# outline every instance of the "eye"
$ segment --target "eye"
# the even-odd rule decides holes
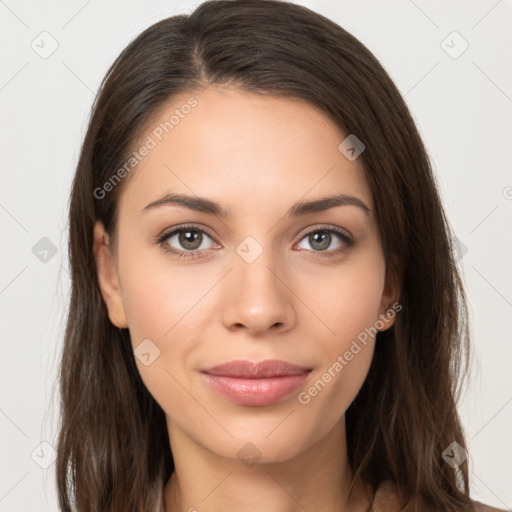
[[[326,253],[319,255],[326,256],[333,256],[341,253],[345,251],[353,245],[353,241],[349,236],[339,229],[330,227],[317,226],[314,230],[310,231],[303,236],[300,243],[307,242],[315,253]],[[298,247],[301,248],[299,243]],[[334,243],[334,247],[331,245]]]
[[[208,251],[214,244],[211,236],[206,231],[195,226],[182,226],[162,235],[158,240],[166,252],[170,252],[179,255],[180,258],[192,258],[199,257],[198,251]]]
[[[159,237],[157,241],[167,253],[172,253],[181,259],[195,259],[205,255],[201,253],[208,253],[216,244],[211,236],[204,228],[200,228],[194,225],[186,225],[175,228]],[[327,226],[315,226],[315,228],[304,235],[296,246],[311,253],[315,256],[326,257],[335,256],[346,251],[353,246],[353,239],[340,229]],[[309,249],[299,246],[306,241],[312,249]]]

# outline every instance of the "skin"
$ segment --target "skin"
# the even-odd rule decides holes
[[[235,359],[261,360],[280,359],[314,369],[300,391],[307,390],[345,352],[364,329],[374,325],[399,297],[399,291],[386,271],[372,197],[360,158],[350,162],[337,148],[346,135],[321,111],[301,100],[251,94],[234,88],[220,90],[210,87],[175,98],[160,111],[143,139],[193,95],[199,104],[155,146],[130,175],[120,197],[118,230],[115,251],[100,221],[95,226],[95,251],[100,286],[113,324],[129,328],[134,349],[147,338],[161,351],[148,367],[136,359],[144,383],[165,412],[176,469],[165,488],[165,511],[269,510],[291,512],[303,507],[310,512],[350,510],[365,511],[371,503],[359,488],[348,501],[347,491],[352,474],[347,460],[345,413],[366,379],[376,340],[370,337],[366,346],[306,405],[299,403],[297,392],[273,405],[252,407],[236,404],[213,391],[205,382],[198,370]],[[206,197],[233,211],[230,219],[223,219],[177,205],[167,205],[141,213],[144,207],[167,193],[179,193]],[[155,238],[186,222],[210,230],[213,236],[204,234],[196,259],[181,259],[163,250],[166,246],[185,251],[176,234],[160,245]],[[295,202],[313,200],[338,193],[354,195],[366,204],[371,213],[350,204],[294,218],[284,215]],[[333,257],[325,256],[346,243],[334,235],[324,252],[306,234],[321,232],[326,227],[341,228],[351,235],[355,244]],[[248,235],[254,238],[264,252],[250,264],[235,251]],[[236,453],[250,441],[261,453],[261,459],[250,468],[241,462]],[[395,318],[385,318],[383,330],[390,328]]]

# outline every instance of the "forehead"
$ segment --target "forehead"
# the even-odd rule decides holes
[[[261,209],[268,202],[293,203],[302,198],[309,199],[335,193],[345,193],[358,196],[372,209],[372,199],[361,160],[350,161],[337,147],[347,137],[330,118],[313,105],[299,99],[254,94],[237,89],[208,87],[203,90],[186,93],[174,98],[156,113],[133,150],[137,151],[144,145],[150,148],[136,165],[121,197],[120,208],[128,206],[139,210],[165,193],[179,192],[208,197],[235,211],[242,206],[246,209]]]

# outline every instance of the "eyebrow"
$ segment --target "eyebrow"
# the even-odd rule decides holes
[[[166,194],[165,196],[148,204],[141,212],[142,214],[159,207],[169,205],[180,205],[189,209],[205,213],[227,219],[233,215],[232,209],[223,209],[218,203],[203,197],[180,194]],[[293,217],[297,217],[330,209],[334,207],[343,206],[354,206],[363,210],[368,215],[372,213],[369,207],[360,199],[354,196],[343,194],[337,194],[337,195],[325,197],[310,201],[303,201],[295,203],[287,212],[284,216]]]

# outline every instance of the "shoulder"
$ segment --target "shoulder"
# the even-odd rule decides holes
[[[472,500],[475,507],[476,512],[506,512],[506,510],[493,507],[490,506],[480,502]]]
[[[372,505],[372,512],[390,512],[400,509],[405,502],[404,497],[401,495],[393,481],[387,480],[382,482],[376,491]],[[508,512],[504,509],[495,508],[478,501],[471,500],[475,512]]]

